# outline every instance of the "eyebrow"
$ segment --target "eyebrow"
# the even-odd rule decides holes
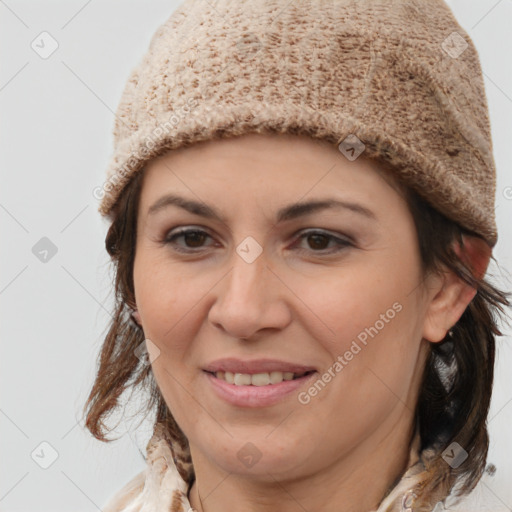
[[[313,200],[305,202],[297,202],[282,208],[277,212],[276,219],[278,223],[287,221],[311,214],[326,209],[341,208],[349,210],[376,221],[377,217],[373,211],[360,204],[343,200],[327,198],[320,200]],[[224,223],[225,219],[213,208],[203,203],[172,194],[166,194],[157,200],[148,210],[148,216],[153,215],[162,210],[170,206],[177,206],[193,214]]]

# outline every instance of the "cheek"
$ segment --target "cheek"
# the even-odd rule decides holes
[[[156,341],[163,350],[172,350],[176,348],[169,345],[168,340],[179,340],[184,338],[180,334],[190,323],[188,319],[198,301],[207,288],[203,284],[194,281],[192,277],[185,274],[162,257],[155,257],[142,252],[136,261],[134,267],[134,281],[136,302],[143,321],[145,336]],[[205,290],[201,294],[203,286]]]
[[[205,281],[187,274],[166,262],[160,260],[146,261],[144,266],[141,258],[139,270],[134,273],[136,292],[136,300],[142,315],[145,336],[154,342],[160,350],[159,357],[152,362],[152,370],[157,384],[168,407],[176,414],[175,419],[179,422],[186,421],[186,413],[190,408],[190,394],[184,391],[192,388],[192,364],[190,360],[193,348],[193,341],[197,336],[197,330],[201,324],[201,299],[212,285]]]
[[[337,353],[342,353],[349,348],[352,340],[359,339],[364,343],[364,339],[370,339],[371,333],[376,334],[375,329],[380,333],[395,337],[399,334],[406,316],[414,309],[412,301],[415,295],[411,293],[417,282],[418,277],[411,262],[404,261],[391,265],[392,258],[351,265],[349,269],[331,269],[312,283],[311,277],[300,279],[294,278],[294,292],[308,306],[308,313],[301,316],[303,320],[308,319],[307,329],[314,334],[315,339],[322,340],[331,351],[336,349]]]
[[[136,259],[134,266],[134,274],[135,296],[139,310],[146,326],[154,330],[168,329],[187,313],[208,289],[204,282],[194,278],[193,272],[184,272],[182,267],[172,263],[166,255],[164,251],[142,248]]]
[[[369,264],[352,265],[349,273],[339,269],[332,271],[313,286],[310,281],[305,279],[294,289],[298,296],[307,298],[308,313],[303,315],[304,327],[322,348],[324,353],[325,370],[340,376],[333,379],[335,392],[328,398],[327,394],[321,395],[320,400],[339,398],[349,410],[356,410],[361,403],[373,404],[380,400],[382,405],[395,401],[406,393],[414,376],[419,347],[416,294],[412,293],[418,282],[418,272],[413,258],[396,261],[396,254]]]

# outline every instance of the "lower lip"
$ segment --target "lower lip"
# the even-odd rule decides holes
[[[296,391],[315,376],[317,371],[299,378],[274,384],[262,386],[256,386],[250,385],[238,386],[227,382],[210,373],[203,371],[218,396],[232,405],[243,407],[263,407],[275,404]]]

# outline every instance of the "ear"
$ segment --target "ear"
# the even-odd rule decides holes
[[[454,244],[453,248],[456,253],[461,259],[472,271],[472,273],[476,279],[480,280],[484,277],[488,267],[492,253],[492,248],[482,239],[478,237],[463,235],[463,246],[462,250],[458,244]]]
[[[436,277],[436,286],[433,290],[433,295],[430,300],[424,322],[423,337],[431,342],[439,342],[444,339],[448,330],[457,323],[469,304],[477,293],[476,289],[468,285],[451,271],[446,271],[441,278]],[[493,249],[481,238],[463,235],[462,248],[456,241],[453,246],[454,251],[471,270],[476,279],[481,280],[486,272]]]
[[[136,309],[132,312],[132,316],[135,320],[140,326],[142,325],[140,315],[137,309]]]

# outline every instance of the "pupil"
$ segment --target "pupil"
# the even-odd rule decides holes
[[[190,238],[195,239],[197,243],[197,239],[198,237],[200,238],[204,236],[204,235],[198,232],[192,232],[190,233],[186,233],[185,236],[186,242],[187,240],[187,245],[189,245],[188,243],[190,240]],[[193,248],[198,246],[193,244],[195,243],[192,243]]]
[[[309,238],[315,240],[311,247],[319,249],[326,248],[321,245],[325,245],[320,242],[320,247],[318,245],[316,242],[318,242],[318,239],[322,240],[323,239],[325,243],[326,238],[324,235],[316,234],[312,235],[310,235]]]

